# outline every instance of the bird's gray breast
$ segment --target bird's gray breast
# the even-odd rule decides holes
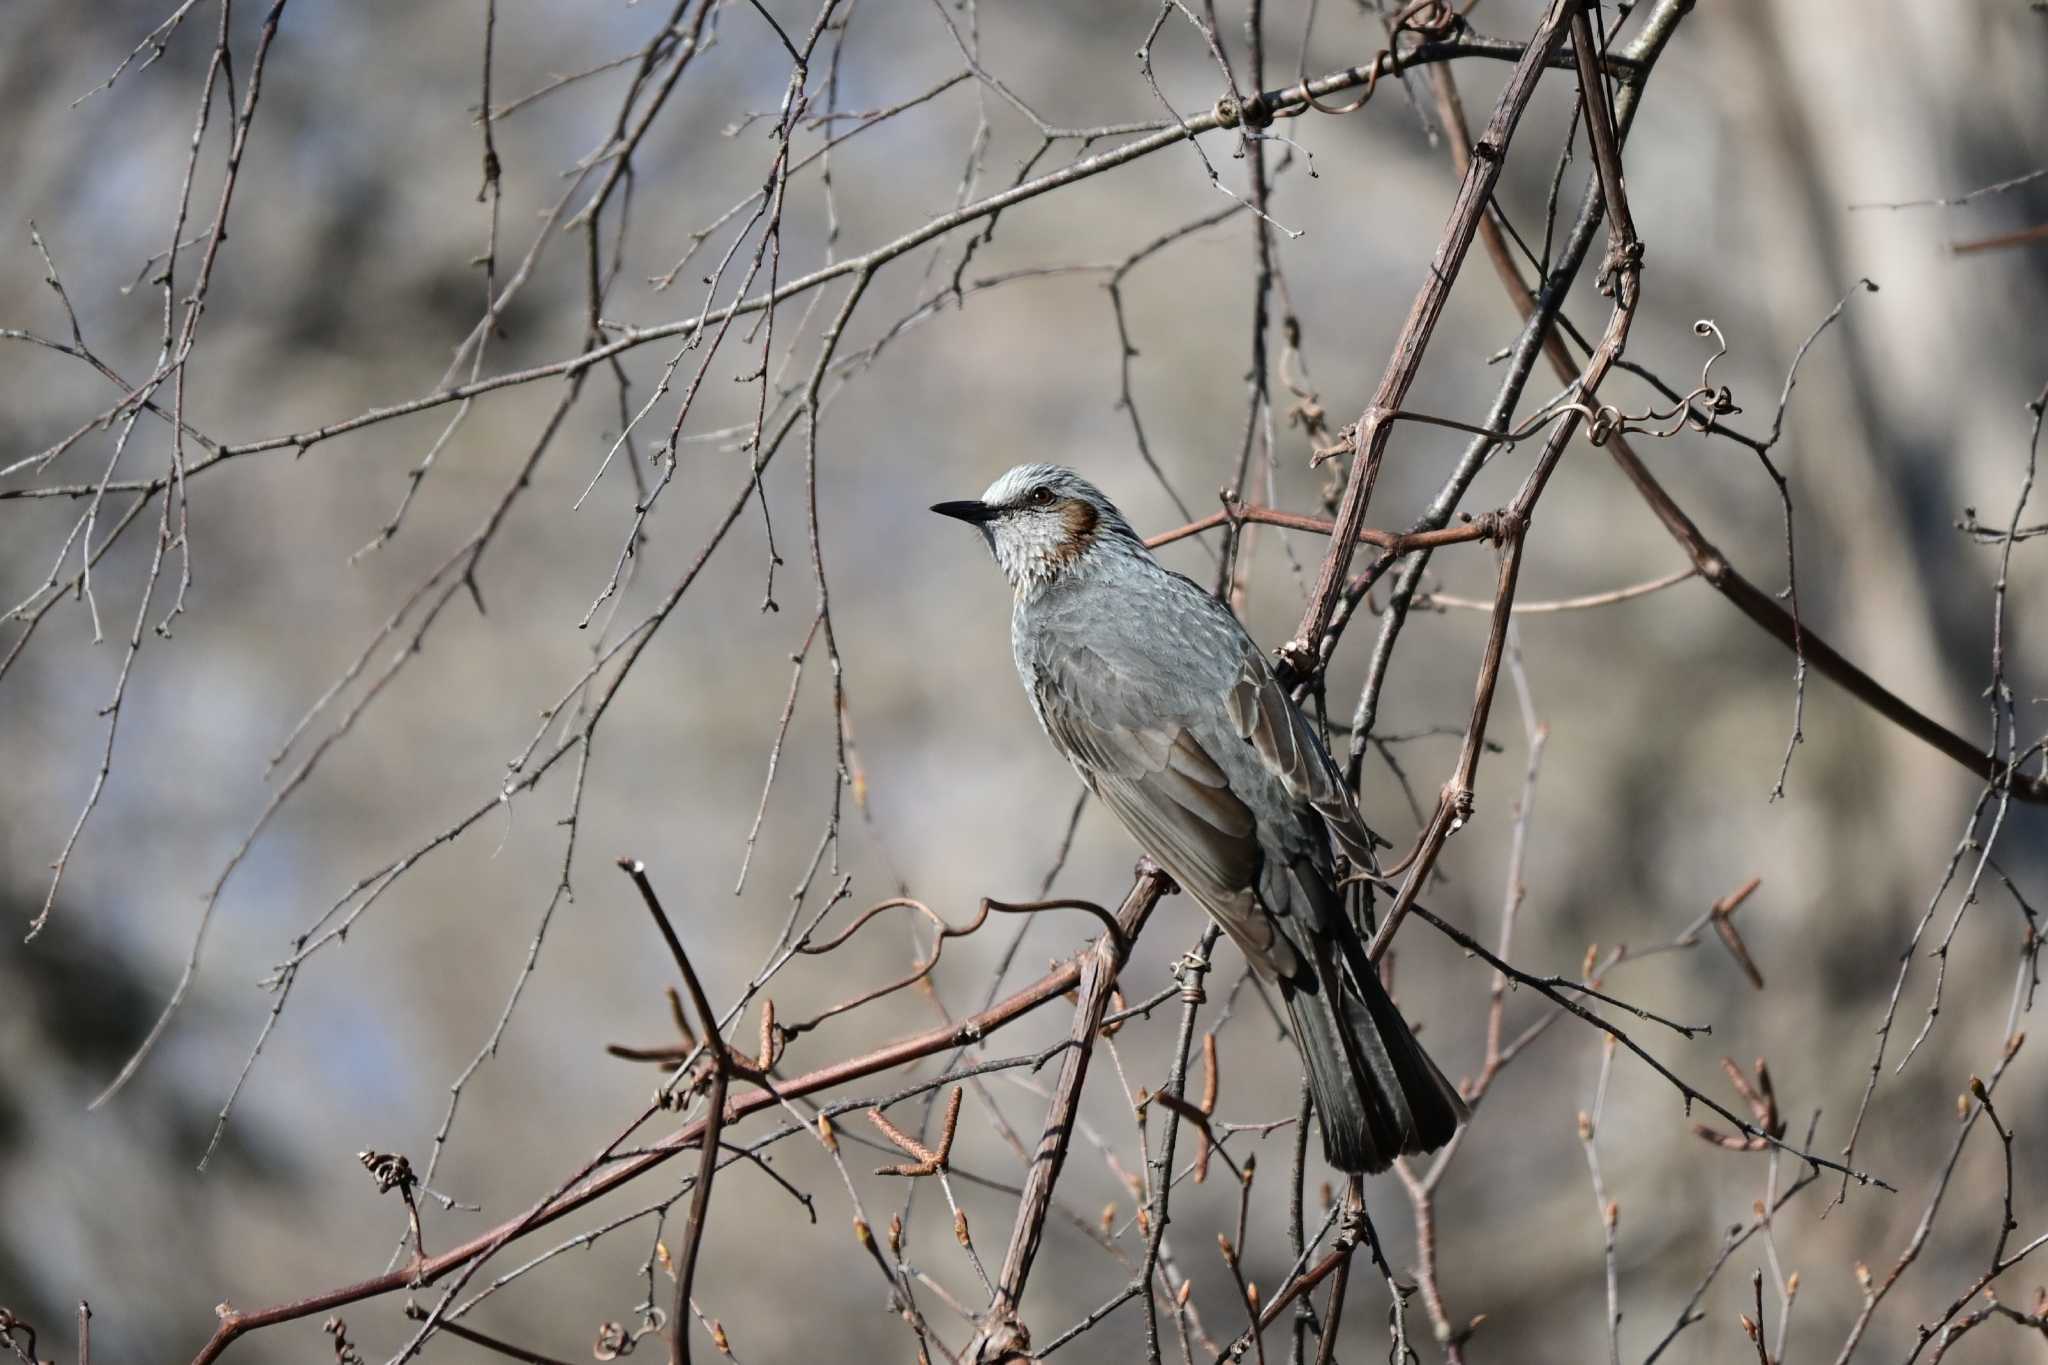
[[[1150,727],[1168,723],[1204,727],[1224,721],[1225,699],[1253,644],[1229,612],[1199,588],[1151,563],[1133,562],[1114,575],[1067,575],[1034,596],[1019,598],[1013,613],[1013,649],[1020,676],[1044,726],[1044,695],[1054,689],[1101,723]],[[1048,725],[1048,735],[1066,751],[1061,735]]]

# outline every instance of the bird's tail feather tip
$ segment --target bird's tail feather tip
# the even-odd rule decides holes
[[[1469,1114],[1468,1106],[1426,1053],[1374,978],[1361,1000],[1345,992],[1344,1010],[1335,1009],[1326,991],[1285,993],[1322,1129],[1326,1158],[1340,1170],[1368,1174],[1385,1170],[1399,1156],[1430,1151],[1447,1144]]]

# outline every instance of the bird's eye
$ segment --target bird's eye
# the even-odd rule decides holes
[[[1052,505],[1055,500],[1055,495],[1049,487],[1039,487],[1032,492],[1029,497],[1029,502],[1035,506],[1043,507]]]

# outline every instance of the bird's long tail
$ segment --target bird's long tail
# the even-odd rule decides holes
[[[1428,1056],[1386,992],[1355,934],[1340,931],[1334,944],[1326,938],[1318,944],[1316,981],[1282,985],[1320,1120],[1327,1158],[1341,1170],[1369,1173],[1385,1170],[1398,1155],[1431,1151],[1447,1142],[1470,1112],[1454,1088]]]

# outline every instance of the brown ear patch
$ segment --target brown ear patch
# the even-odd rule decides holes
[[[1085,500],[1069,499],[1062,504],[1059,512],[1065,534],[1056,552],[1056,557],[1061,563],[1069,562],[1087,549],[1097,534],[1100,518],[1095,508]]]

